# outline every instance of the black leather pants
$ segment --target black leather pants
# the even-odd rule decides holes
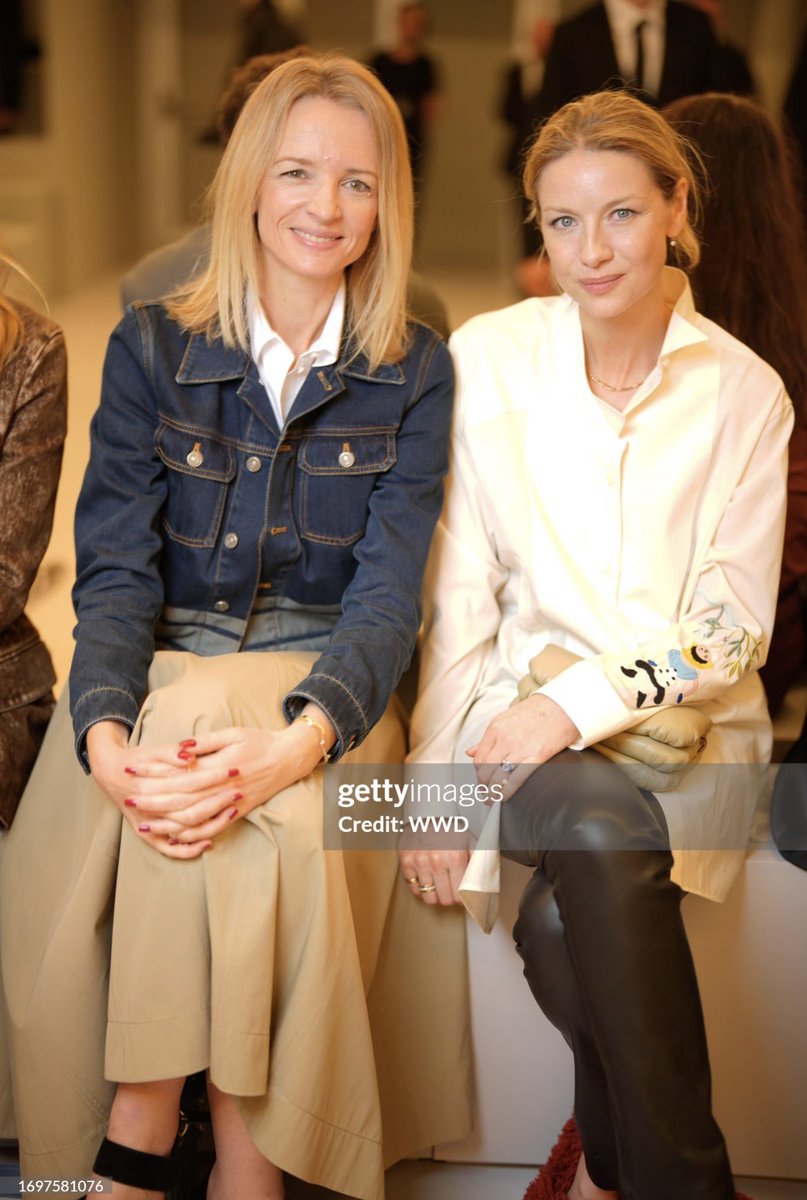
[[[680,910],[683,893],[669,878],[672,862],[665,819],[656,797],[635,787],[624,773],[594,752],[565,752],[537,771],[502,808],[502,853],[537,869],[522,896],[514,937],[536,1002],[573,1049],[575,1070],[575,1114],[591,1179],[601,1188],[619,1190],[623,1200],[735,1200],[724,1140],[711,1113],[709,1064],[697,982]]]

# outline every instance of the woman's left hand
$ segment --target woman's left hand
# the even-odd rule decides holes
[[[554,701],[540,693],[535,693],[492,719],[479,742],[465,752],[473,759],[479,782],[486,784],[496,783],[506,785],[509,794],[514,793],[536,768],[571,745],[579,736],[579,731],[563,709]],[[514,769],[502,770],[502,764],[511,765]]]
[[[174,844],[189,845],[213,839],[231,824],[287,787],[308,775],[322,760],[323,753],[316,730],[304,723],[296,722],[281,731],[234,727],[199,735],[182,743],[187,767],[179,788],[174,788],[170,779],[162,781],[153,795],[138,798],[138,811],[151,836],[166,837]]]
[[[454,845],[447,849],[419,847],[417,839],[413,837],[409,845],[404,838],[399,848],[400,870],[413,895],[428,905],[450,906],[460,903],[459,887],[469,860],[469,849]]]

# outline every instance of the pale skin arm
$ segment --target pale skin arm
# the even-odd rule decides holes
[[[207,733],[174,744],[159,746],[129,746],[129,728],[116,721],[99,721],[88,730],[86,744],[93,778],[142,839],[169,858],[196,858],[213,847],[214,838],[234,821],[309,774],[324,758],[319,729],[298,719],[281,731],[234,727]],[[320,708],[309,702],[301,712],[324,729],[325,750],[330,750],[336,739],[335,731]]]
[[[503,784],[508,794],[513,794],[535,769],[571,745],[579,736],[579,731],[561,707],[548,697],[535,693],[524,701],[503,711],[491,720],[479,742],[465,751],[474,764],[479,784]],[[459,902],[458,887],[468,861],[468,851],[419,850],[413,846],[400,850],[401,871],[413,894],[428,904],[452,905]],[[515,763],[514,772],[502,772],[501,762]],[[424,892],[419,889],[434,883],[435,891]]]

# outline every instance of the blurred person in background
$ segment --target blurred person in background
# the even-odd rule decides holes
[[[273,0],[238,0],[241,9],[240,28],[240,39],[237,65],[243,64],[255,56],[284,52],[300,45],[303,40],[301,31],[277,11],[277,7]]]
[[[438,114],[440,101],[440,86],[438,70],[433,58],[425,52],[424,45],[427,29],[426,11],[423,3],[409,2],[400,5],[397,14],[397,33],[394,45],[390,49],[376,53],[370,61],[369,65],[393,97],[401,112],[406,130],[416,194],[420,191],[428,142],[429,128]]]
[[[799,182],[803,193],[807,190],[807,31],[805,31],[799,54],[794,66],[785,101],[784,110],[798,153],[797,165]],[[807,223],[807,205],[805,205],[804,219]]]
[[[707,15],[712,25],[716,40],[715,79],[714,90],[750,97],[755,94],[756,88],[746,55],[732,42],[728,39],[726,7],[724,0],[689,0],[693,5]]]
[[[241,11],[239,24],[238,45],[231,73],[237,73],[238,68],[257,56],[281,54],[301,46],[304,41],[304,35],[284,17],[279,14],[273,0],[237,0]],[[201,132],[199,139],[201,143],[214,146],[221,141],[221,124],[215,120]]]
[[[12,134],[16,128],[21,104],[22,88],[22,73],[25,54],[23,26],[23,13],[22,0],[0,0],[0,136]]]
[[[525,141],[531,138],[536,118],[541,109],[541,90],[546,60],[554,34],[555,22],[541,16],[532,23],[530,41],[523,58],[506,69],[499,116],[511,128],[502,168],[513,182],[520,220],[519,235],[522,253],[516,272],[517,283],[523,295],[547,295],[552,293],[548,261],[540,253],[542,243],[539,231],[529,217],[530,205],[523,192],[522,181]]]
[[[766,663],[761,672],[772,716],[777,714],[787,691],[801,674],[807,661],[804,590],[807,573],[807,279],[807,251],[804,228],[804,197],[794,178],[792,148],[762,107],[747,99],[718,93],[680,99],[663,110],[668,120],[699,152],[706,172],[701,228],[702,254],[690,277],[698,309],[746,344],[780,374],[794,403],[796,419],[789,446],[788,505],[781,578],[773,635]]]
[[[631,89],[649,103],[663,105],[681,96],[715,89],[716,40],[709,17],[681,0],[605,0],[557,26],[547,60],[541,96],[541,115],[547,116],[570,100],[606,87]]]

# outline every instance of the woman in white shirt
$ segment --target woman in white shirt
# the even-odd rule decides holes
[[[481,782],[506,788],[508,803],[494,809],[488,823],[501,820],[502,852],[537,868],[522,900],[515,936],[535,998],[573,1048],[576,1080],[575,1112],[584,1151],[568,1194],[574,1200],[621,1196],[649,1200],[726,1200],[734,1194],[724,1142],[710,1111],[709,1069],[699,997],[679,905],[687,890],[721,901],[741,865],[756,801],[756,766],[770,757],[770,726],[757,669],[764,662],[773,616],[783,530],[787,442],[793,413],[779,376],[748,349],[695,311],[684,269],[698,262],[694,184],[681,142],[657,113],[625,94],[590,95],[561,109],[542,129],[526,160],[525,186],[562,294],[475,317],[451,339],[459,385],[450,488],[432,551],[420,695],[413,718],[413,759],[429,762],[472,761]],[[663,726],[668,711],[712,723],[701,759],[659,795],[586,749],[652,715]],[[472,863],[464,879],[461,853],[404,853],[402,874],[426,903],[450,903],[496,889]],[[520,703],[510,706],[532,659],[551,644],[579,657]],[[697,731],[677,756],[679,763],[698,754]]]

